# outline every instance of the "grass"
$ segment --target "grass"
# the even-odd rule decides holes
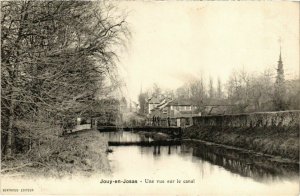
[[[282,128],[270,127],[262,128],[264,127],[250,128],[230,128],[210,127],[199,127],[193,126],[184,130],[183,137],[191,139],[198,139],[206,141],[238,147],[256,151],[271,155],[280,156],[284,158],[288,158],[294,160],[299,160],[299,127],[290,127]]]
[[[60,137],[54,140],[49,140],[40,144],[40,146],[36,146],[33,150],[26,154],[17,154],[14,159],[6,160],[2,160],[2,167],[1,173],[8,175],[21,175],[25,177],[39,176],[44,177],[56,177],[54,178],[69,177],[74,175],[85,176],[90,176],[97,173],[104,174],[110,174],[110,169],[106,153],[107,147],[107,139],[102,136],[98,131],[90,130],[86,131],[83,131]]]

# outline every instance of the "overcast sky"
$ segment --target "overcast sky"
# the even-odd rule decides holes
[[[282,54],[286,78],[294,78],[299,76],[299,3],[291,2],[227,2],[163,1],[154,2],[142,1],[124,1],[119,3],[119,7],[129,11],[127,20],[130,26],[132,37],[127,49],[121,56],[120,61],[121,72],[126,82],[127,93],[131,99],[136,100],[142,86],[144,90],[156,83],[164,88],[177,88],[190,79],[199,77],[201,74],[207,78],[211,75],[216,81],[219,76],[224,83],[234,69],[244,68],[252,72],[261,72],[267,68],[276,69],[279,53],[279,40],[281,36]]]

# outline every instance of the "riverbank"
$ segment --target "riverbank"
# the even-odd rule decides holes
[[[186,149],[193,148],[193,156],[201,157],[201,159],[205,160],[215,165],[218,165],[234,173],[238,173],[244,176],[250,177],[256,180],[261,182],[276,176],[279,177],[297,177],[299,172],[299,165],[297,161],[293,161],[290,159],[279,158],[275,156],[255,152],[252,150],[248,150],[240,148],[198,140],[191,140],[183,140],[182,144],[186,146]]]
[[[61,178],[61,177],[82,176],[90,176],[94,174],[110,174],[111,170],[109,164],[106,151],[108,147],[108,140],[98,132],[100,131],[92,130],[87,130],[83,131],[80,131],[57,138],[50,148],[48,144],[41,144],[37,150],[40,156],[21,155],[17,155],[15,159],[2,161],[1,175],[12,176],[32,177],[32,176]],[[34,155],[38,153],[30,152]]]
[[[253,127],[255,128],[247,127],[231,127],[223,128],[219,126],[204,126],[194,125],[187,128],[183,131],[183,139],[196,139],[230,146],[237,147],[244,149],[251,150],[261,153],[276,156],[279,158],[287,158],[299,162],[299,131],[297,126],[289,127]]]

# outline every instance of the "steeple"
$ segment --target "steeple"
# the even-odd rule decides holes
[[[281,48],[281,44],[280,46],[280,51],[278,63],[278,67],[277,70],[278,74],[282,74],[282,76],[284,72],[283,69],[283,64],[282,59]]]
[[[278,63],[276,80],[275,83],[274,97],[273,102],[274,102],[275,110],[278,111],[285,110],[286,108],[285,91],[286,93],[285,85],[284,74],[282,58],[281,49],[281,39],[280,42],[280,50]]]
[[[279,61],[282,62],[281,53],[281,44],[280,46],[280,50]]]
[[[280,52],[279,56],[278,65],[277,72],[281,74],[283,74],[283,69],[282,54],[281,39],[280,37],[279,41],[280,47]]]

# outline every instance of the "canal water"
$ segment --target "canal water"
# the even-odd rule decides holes
[[[168,145],[166,144],[153,146],[143,145],[110,146],[113,152],[108,155],[112,171],[112,179],[119,179],[127,183],[137,183],[133,190],[137,193],[158,194],[187,194],[232,195],[298,195],[299,191],[299,164],[287,164],[275,162],[266,157],[235,151],[201,143],[184,142],[179,145]],[[130,132],[108,132],[103,134],[112,142],[129,142],[146,141],[151,142],[153,139]]]

